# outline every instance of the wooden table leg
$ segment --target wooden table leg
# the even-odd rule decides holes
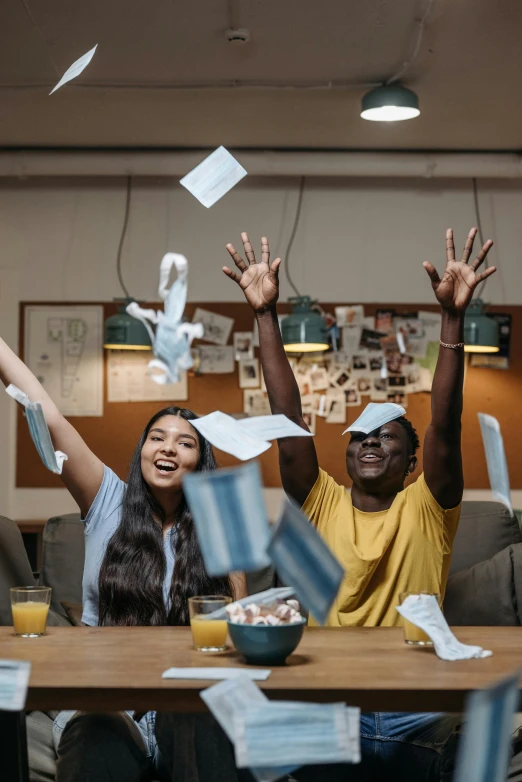
[[[0,718],[1,776],[2,782],[29,782],[28,758],[25,713],[0,711]]]

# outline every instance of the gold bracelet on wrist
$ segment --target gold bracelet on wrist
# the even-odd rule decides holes
[[[440,345],[445,348],[456,350],[464,347],[465,343],[464,342],[460,342],[455,344],[450,344],[446,343],[441,340],[439,340]]]

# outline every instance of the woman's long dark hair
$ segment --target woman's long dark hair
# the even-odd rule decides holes
[[[211,578],[206,571],[191,514],[184,498],[177,512],[175,527],[170,539],[175,555],[175,564],[171,586],[168,613],[163,599],[163,586],[166,570],[162,528],[155,518],[165,522],[164,510],[156,501],[143,477],[141,467],[141,451],[152,426],[163,416],[178,416],[190,421],[198,417],[192,411],[176,407],[167,407],[154,415],[145,428],[132,459],[128,483],[123,499],[121,520],[107,547],[99,575],[99,624],[127,626],[148,625],[189,625],[188,598],[192,596],[211,594],[233,595],[229,577]],[[196,430],[201,454],[195,471],[215,470],[217,466],[211,445]]]

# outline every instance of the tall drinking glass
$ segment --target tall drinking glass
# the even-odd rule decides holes
[[[22,637],[39,637],[45,635],[47,618],[49,610],[51,595],[51,588],[40,586],[10,588],[12,615],[15,634]]]
[[[207,615],[220,608],[224,608],[232,602],[232,598],[227,596],[203,596],[189,598],[189,606],[190,622],[194,646],[197,651],[210,652],[218,652],[226,650],[227,624],[226,618],[214,620],[205,618]]]
[[[406,644],[424,646],[432,646],[433,644],[428,635],[415,625],[403,618],[404,634]],[[441,598],[440,594],[428,592],[419,592],[415,593],[405,592],[399,595],[399,601],[401,605],[410,594],[430,595],[436,597],[439,607],[441,603]]]

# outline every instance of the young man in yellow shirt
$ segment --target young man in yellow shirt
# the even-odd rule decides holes
[[[453,542],[458,524],[463,490],[461,439],[464,363],[463,338],[464,314],[478,283],[495,272],[494,266],[477,273],[493,242],[488,241],[470,264],[476,228],[469,232],[460,262],[456,260],[452,229],[446,231],[446,269],[441,279],[432,263],[423,263],[442,311],[440,350],[432,388],[432,419],[424,438],[423,474],[405,489],[405,478],[416,470],[418,441],[416,431],[405,417],[390,421],[368,434],[352,432],[346,451],[346,469],[352,481],[351,495],[319,467],[313,438],[287,438],[278,441],[281,478],[286,493],[298,502],[347,571],[327,624],[337,626],[388,626],[402,624],[397,609],[400,593],[426,591],[444,594]],[[451,778],[457,720],[440,714],[394,714],[374,713],[361,715],[362,764],[348,768],[304,769],[297,773],[298,779],[349,779],[354,782],[389,780],[436,782]],[[268,240],[263,236],[261,262],[257,263],[247,234],[242,234],[246,262],[229,243],[227,249],[239,271],[224,267],[223,271],[242,288],[258,322],[262,369],[273,414],[283,414],[306,429],[302,414],[299,390],[283,346],[277,315],[279,257],[271,265]]]

